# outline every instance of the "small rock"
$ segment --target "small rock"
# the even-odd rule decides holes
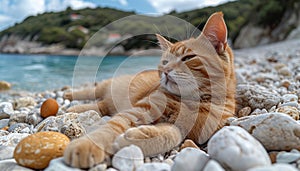
[[[286,114],[292,117],[293,119],[298,120],[299,120],[300,114],[299,110],[295,107],[289,106],[282,106],[278,108],[278,110],[277,108],[275,112],[285,113]]]
[[[12,124],[8,129],[9,132],[16,133],[21,133],[22,130],[26,128],[29,128],[29,130],[31,126],[25,123],[15,123],[17,124]]]
[[[294,101],[290,102],[288,102],[281,104],[278,105],[279,107],[284,106],[289,106],[298,108],[299,104],[298,106],[298,102]]]
[[[275,151],[271,151],[273,152],[269,152],[269,156],[272,163],[276,163],[276,159],[279,152]]]
[[[146,163],[142,165],[135,170],[138,171],[171,171],[171,169],[170,165],[169,165],[165,163]]]
[[[175,163],[174,162],[171,158],[168,158],[164,160],[163,163],[165,163],[171,166]],[[174,156],[174,158],[175,158],[175,157]]]
[[[6,130],[1,129],[0,132],[0,137],[6,136],[10,133]]]
[[[47,92],[42,96],[45,96],[43,97],[47,99],[52,98],[52,99],[56,98],[56,94],[53,92]]]
[[[14,157],[18,164],[19,164],[26,167],[34,169],[43,169],[47,167],[52,159],[62,156],[65,148],[70,141],[69,138],[64,135],[60,133],[54,132],[38,132],[40,133],[33,134],[23,139],[16,147],[14,153]]]
[[[287,151],[293,149],[300,149],[300,124],[292,118],[282,113],[269,113],[253,116],[244,117],[231,122],[231,125],[239,126],[243,128],[249,132],[253,136],[261,142],[267,150],[281,151],[282,150]]]
[[[63,105],[64,101],[65,100],[61,97],[58,97],[56,100],[59,105]]]
[[[286,65],[282,63],[277,63],[279,64],[275,64],[274,67],[277,71],[278,70],[286,66]]]
[[[64,93],[63,91],[57,91],[56,93],[56,97],[63,97]]]
[[[231,122],[237,119],[236,117],[229,117],[226,121],[225,125],[228,126],[229,126]]]
[[[64,103],[63,105],[67,107],[69,106],[71,102],[69,101],[71,100],[66,99],[65,98]]]
[[[300,153],[296,153],[281,151],[283,152],[279,152],[276,158],[276,162],[279,163],[288,163],[286,164],[294,162],[300,159]]]
[[[292,74],[291,70],[287,67],[282,67],[282,68],[278,70],[278,74],[289,77],[289,76],[293,75]]]
[[[36,112],[32,112],[28,114],[25,120],[25,122],[34,126],[35,126],[43,120],[43,119],[40,115],[40,114]]]
[[[249,115],[259,115],[262,114],[267,113],[269,112],[265,109],[256,109]]]
[[[34,170],[18,165],[14,159],[8,159],[6,160],[0,160],[0,166],[1,170],[6,171],[34,171]]]
[[[217,161],[226,169],[235,171],[242,170],[246,170],[254,167],[263,166],[269,166],[271,163],[268,155],[266,151],[261,144],[246,131],[240,127],[234,126],[225,126],[215,134],[211,138],[208,143],[208,153],[212,159]]]
[[[18,133],[11,133],[9,134],[0,136],[0,145],[7,146],[15,147],[21,140],[29,135],[30,134]]]
[[[105,123],[98,113],[92,110],[82,113],[79,114],[75,113],[66,113],[63,115],[55,116],[57,117],[51,116],[49,117],[40,122],[35,128],[37,132],[44,131],[52,131],[59,132],[63,133],[72,139],[80,137],[86,133],[90,131],[95,130],[93,124],[97,123],[96,128],[100,125]]]
[[[247,116],[251,113],[251,108],[247,106],[248,107],[245,107],[240,110],[239,110],[238,114],[238,118],[242,117]]]
[[[209,160],[205,167],[204,167],[203,171],[225,171],[219,163],[214,160]]]
[[[14,110],[12,104],[8,102],[4,102],[0,103],[0,119],[5,119],[9,118],[13,113],[14,115]]]
[[[57,114],[59,107],[58,102],[57,104],[56,100],[50,98],[48,99],[44,102],[43,103],[41,107],[41,111],[40,112],[42,117],[45,118],[51,116],[55,116]]]
[[[174,163],[171,170],[174,171],[180,171],[184,170],[195,171],[202,170],[205,166],[209,159],[209,156],[203,151],[199,149],[188,147],[180,151],[175,158]]]
[[[9,159],[13,158],[13,154],[15,147],[7,146],[0,145],[0,161],[5,159]]]
[[[199,149],[199,147],[193,142],[194,141],[190,139],[186,139],[182,145],[180,146],[180,150],[184,149],[185,148],[190,147]]]
[[[264,108],[268,110],[269,109],[273,106],[275,106],[279,103],[281,99],[279,94],[277,92],[268,90],[264,87],[257,85],[239,84],[241,85],[237,85],[236,93],[237,111],[245,107],[250,107],[252,111],[256,109],[262,109]]]
[[[291,84],[292,83],[288,80],[282,80],[281,82],[281,86],[288,88]]]
[[[26,117],[29,115],[25,113],[14,113],[16,114],[12,114],[9,119],[9,125],[12,125],[18,123],[25,123]]]
[[[19,109],[23,107],[34,106],[36,105],[35,99],[31,97],[22,97],[18,99],[16,100],[15,100],[14,104],[14,108],[17,109]]]
[[[10,119],[0,119],[0,129],[4,128],[4,127],[8,126],[9,120]]]
[[[73,140],[74,139],[78,138],[84,135],[85,133],[84,129],[77,123],[70,123],[70,124],[62,126],[60,129],[60,132],[64,134],[69,137],[69,138]]]
[[[292,102],[298,102],[298,96],[294,94],[286,94],[282,96],[283,103]]]
[[[103,163],[105,164],[99,164],[94,167],[89,169],[88,171],[106,171],[107,167],[107,164]]]
[[[11,88],[11,84],[5,81],[0,81],[0,91],[9,90]]]
[[[236,73],[235,71],[236,75],[236,78],[237,84],[241,84],[246,83],[245,77],[243,75],[239,69],[236,69]]]
[[[136,169],[144,163],[144,158],[143,154],[141,150],[138,146],[132,145],[123,148],[116,153],[113,157],[112,161],[112,165],[113,167],[118,169],[121,171],[131,171]]]
[[[43,171],[82,171],[81,169],[75,168],[70,167],[65,164],[64,161],[63,157],[59,157],[59,158],[52,159],[49,164],[49,166]]]
[[[258,167],[247,170],[248,171],[299,171],[296,168],[290,165],[286,164],[273,164],[275,165],[260,167]]]

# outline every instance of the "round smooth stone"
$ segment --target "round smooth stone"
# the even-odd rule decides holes
[[[47,167],[52,159],[63,156],[64,149],[68,145],[70,141],[68,137],[63,134],[56,132],[38,132],[27,137],[20,141],[20,142],[16,147],[14,151],[14,157],[18,164],[22,166],[34,169],[43,169]]]

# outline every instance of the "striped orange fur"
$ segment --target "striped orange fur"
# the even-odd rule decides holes
[[[123,76],[104,81],[93,88],[71,93],[66,93],[65,98],[82,100],[96,98],[101,100],[96,104],[91,104],[75,106],[68,109],[71,112],[82,112],[88,110],[95,110],[104,115],[113,115],[112,119],[97,129],[78,139],[72,141],[65,150],[64,157],[65,162],[72,167],[87,168],[91,167],[101,162],[108,156],[112,155],[119,149],[130,144],[134,144],[140,147],[146,156],[154,155],[168,151],[177,146],[186,138],[190,138],[199,144],[205,143],[215,132],[223,126],[228,118],[234,115],[235,105],[235,79],[233,59],[233,54],[230,48],[227,44],[227,29],[221,12],[213,14],[208,20],[202,32],[197,38],[193,38],[175,43],[170,42],[158,34],[157,37],[163,51],[162,55],[161,62],[158,66],[158,71],[145,71],[133,76]]]

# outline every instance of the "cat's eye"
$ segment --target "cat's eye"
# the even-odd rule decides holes
[[[197,56],[193,54],[192,55],[188,55],[183,57],[181,60],[182,61],[187,61]]]
[[[169,62],[167,60],[163,60],[162,63],[164,65],[165,65]]]

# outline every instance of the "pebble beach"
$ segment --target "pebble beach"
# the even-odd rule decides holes
[[[191,140],[187,140],[180,146],[166,153],[151,157],[145,157],[139,147],[132,145],[121,149],[110,159],[88,170],[92,171],[117,170],[126,171],[137,170],[135,171],[170,170],[179,171],[183,170],[194,171],[222,171],[226,170],[239,171],[295,171],[300,170],[300,99],[300,39],[296,39],[247,49],[235,50],[235,66],[237,81],[237,89],[236,96],[237,104],[236,117],[230,118],[225,127],[216,132],[204,146],[196,146]],[[71,171],[80,169],[71,168],[64,164],[62,156],[63,149],[70,140],[78,138],[108,121],[111,117],[99,115],[96,111],[89,111],[82,113],[67,113],[66,109],[77,104],[92,103],[92,101],[71,101],[64,98],[64,93],[70,91],[73,87],[62,87],[61,89],[35,93],[29,92],[4,91],[0,93],[0,170],[8,170],[12,171],[23,170],[28,171],[37,169],[51,171],[58,170]],[[57,103],[57,109],[49,113],[41,112],[41,108],[53,108],[53,103]],[[53,99],[49,104],[45,104],[46,99]],[[33,141],[40,145],[30,145]],[[26,142],[26,137],[32,138]],[[48,136],[47,131],[53,132]]]

